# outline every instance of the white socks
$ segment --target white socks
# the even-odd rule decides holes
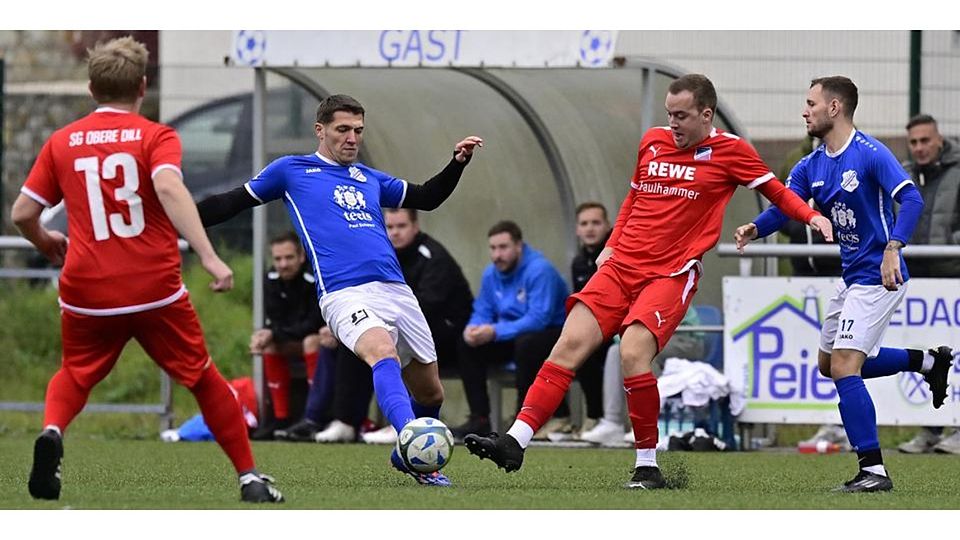
[[[516,439],[520,446],[525,449],[528,446],[534,435],[534,431],[531,426],[520,420],[516,420],[506,433]]]
[[[635,467],[648,466],[653,467],[657,467],[656,456],[656,448],[650,448],[648,449],[636,449],[636,458]]]

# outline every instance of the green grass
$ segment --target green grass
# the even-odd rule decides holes
[[[288,501],[284,509],[930,509],[960,509],[960,470],[952,456],[929,455],[909,456],[887,452],[887,463],[896,484],[892,493],[850,495],[829,492],[855,472],[855,457],[851,454],[801,455],[791,452],[758,452],[723,454],[663,453],[658,457],[668,479],[681,487],[656,492],[628,491],[621,487],[630,475],[633,456],[629,450],[530,448],[522,471],[508,475],[458,447],[446,471],[456,485],[447,489],[422,487],[387,466],[387,446],[254,443],[260,469],[275,476]],[[239,492],[230,465],[213,443],[166,444],[152,441],[107,441],[73,437],[67,440],[62,500],[54,502],[33,501],[26,492],[25,481],[30,466],[32,437],[7,437],[0,440],[0,509],[175,509],[250,508],[237,502]]]

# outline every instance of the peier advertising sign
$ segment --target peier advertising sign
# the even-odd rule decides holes
[[[820,325],[839,278],[724,277],[723,282],[724,312],[724,370],[732,385],[746,396],[746,407],[739,420],[743,422],[774,423],[840,423],[837,392],[831,379],[821,376],[817,364]],[[960,279],[914,279],[909,280],[905,299],[894,315],[881,346],[923,349],[944,345],[953,347],[955,359],[949,378],[951,384],[945,404],[938,410],[933,409],[929,390],[920,373],[905,373],[865,381],[876,407],[878,425],[960,425],[960,354]]]

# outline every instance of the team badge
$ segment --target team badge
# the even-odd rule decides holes
[[[710,161],[712,154],[712,147],[699,147],[695,149],[694,160],[696,161]]]
[[[842,173],[841,187],[846,191],[852,193],[859,185],[859,181],[855,170],[849,170]]]

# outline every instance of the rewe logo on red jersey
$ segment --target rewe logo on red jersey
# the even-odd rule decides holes
[[[647,172],[650,177],[671,178],[693,181],[696,167],[685,165],[680,165],[664,162],[650,161],[647,168]]]

